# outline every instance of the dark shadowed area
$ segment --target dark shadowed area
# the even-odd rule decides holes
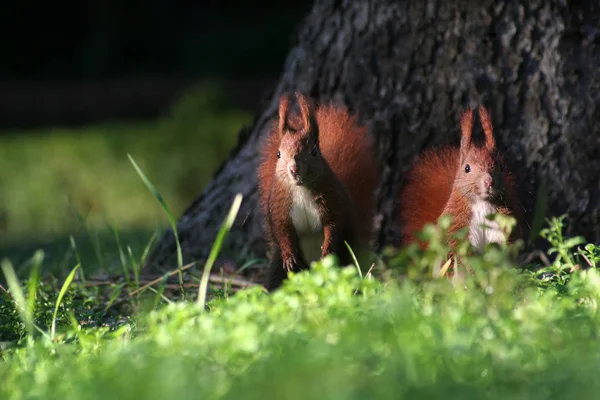
[[[4,37],[0,70],[0,256],[8,256],[17,263],[31,256],[33,249],[41,247],[47,251],[48,268],[71,264],[74,251],[69,236],[73,236],[81,257],[90,265],[109,267],[112,253],[118,258],[118,244],[131,245],[136,256],[143,250],[153,233],[166,227],[167,217],[160,205],[144,185],[127,156],[128,152],[168,203],[176,218],[209,181],[236,142],[239,131],[261,107],[261,101],[273,89],[298,25],[312,5],[303,2],[178,1],[64,1],[60,3],[6,2],[0,10],[0,34]]]

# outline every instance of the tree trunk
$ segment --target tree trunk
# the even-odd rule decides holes
[[[544,182],[547,189],[548,215],[568,213],[567,234],[582,234],[590,241],[600,242],[600,67],[600,6],[594,1],[446,1],[339,1],[317,0],[312,10],[301,25],[296,44],[287,57],[279,83],[250,128],[241,130],[238,145],[207,187],[179,220],[178,227],[185,260],[205,259],[235,194],[241,191],[244,199],[234,227],[226,243],[226,254],[239,261],[264,256],[261,221],[257,205],[256,174],[258,146],[270,120],[275,117],[277,100],[282,91],[300,90],[320,101],[334,100],[348,106],[373,128],[378,143],[378,155],[384,164],[376,219],[377,247],[396,242],[400,232],[394,214],[397,208],[396,193],[413,156],[428,146],[459,141],[459,113],[466,106],[481,103],[489,107],[498,145],[505,150],[520,187],[521,200],[530,220],[538,188]],[[174,267],[175,241],[169,230],[151,253],[149,263],[163,270]]]

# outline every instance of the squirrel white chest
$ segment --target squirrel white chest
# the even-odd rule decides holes
[[[321,253],[321,247],[324,238],[322,222],[317,205],[313,199],[309,190],[301,186],[297,186],[292,189],[292,205],[290,211],[290,215],[295,229],[298,235],[302,252],[306,260],[309,262],[320,259]]]
[[[292,205],[290,209],[290,214],[294,227],[299,234],[304,233],[315,233],[322,230],[322,223],[317,204],[314,201],[310,191],[306,188],[301,186],[295,186],[292,190]]]
[[[501,243],[506,241],[506,235],[499,227],[497,223],[486,218],[490,214],[497,212],[494,206],[488,202],[484,201],[478,201],[472,208],[472,217],[469,229],[469,240],[474,247],[481,252],[487,243]]]

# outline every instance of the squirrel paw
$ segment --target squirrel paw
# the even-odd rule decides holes
[[[285,271],[289,272],[294,271],[292,272],[297,272],[303,269],[304,269],[302,263],[300,263],[293,257],[288,257],[283,259],[283,267]]]
[[[289,272],[297,270],[297,268],[296,261],[292,258],[288,258],[284,260],[283,261],[283,267],[286,272]]]

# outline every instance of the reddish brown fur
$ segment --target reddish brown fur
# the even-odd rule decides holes
[[[479,114],[485,137],[485,146],[475,147],[472,142],[473,110],[466,110],[461,116],[460,124],[461,130],[461,146],[426,150],[415,162],[406,176],[406,182],[400,195],[400,223],[403,229],[402,241],[406,244],[416,240],[415,233],[423,228],[426,223],[435,223],[442,214],[453,215],[453,222],[449,230],[450,234],[470,225],[473,204],[481,199],[481,181],[488,173],[492,178],[494,195],[486,200],[493,204],[498,213],[515,216],[519,222],[513,238],[521,234],[523,218],[515,184],[513,177],[504,165],[502,157],[496,150],[492,126],[487,110],[480,105]],[[466,173],[465,168],[468,163],[470,172]],[[424,243],[419,244],[424,247]]]
[[[357,215],[357,228],[360,236],[365,242],[371,239],[375,201],[374,192],[379,179],[379,166],[374,154],[375,146],[373,138],[365,127],[359,124],[356,116],[349,114],[348,110],[331,105],[320,106],[317,112],[317,120],[321,134],[319,143],[322,153],[338,179],[348,191]]]
[[[400,197],[400,205],[401,225],[403,229],[402,241],[407,244],[415,239],[414,233],[421,230],[426,222],[435,222],[443,211],[450,196],[458,165],[459,149],[449,147],[438,149],[430,149],[421,154],[414,162],[412,167],[406,177]]]
[[[310,187],[313,198],[319,206],[325,237],[322,256],[332,252],[337,254],[343,262],[350,262],[343,240],[348,241],[351,245],[364,244],[370,240],[375,203],[374,192],[379,179],[379,170],[374,153],[374,141],[368,130],[359,124],[357,118],[349,113],[347,109],[331,105],[315,106],[312,100],[300,94],[296,94],[300,112],[292,112],[288,95],[280,99],[278,120],[274,121],[261,151],[261,162],[258,169],[258,183],[260,199],[260,208],[264,221],[265,234],[270,247],[271,275],[267,288],[276,288],[286,276],[286,270],[299,270],[308,267],[298,243],[298,236],[290,217],[292,185],[277,176],[281,171],[278,167],[277,151],[281,151],[283,158],[292,154],[300,157],[310,148],[310,143],[317,137],[320,155],[312,159],[307,155],[303,163],[298,162],[298,168],[306,167],[304,187]]]

